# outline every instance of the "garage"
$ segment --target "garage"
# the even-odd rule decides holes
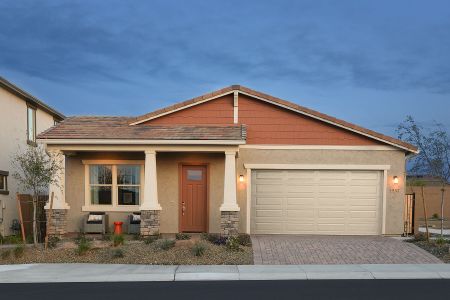
[[[251,226],[250,230],[252,234],[309,234],[332,235],[377,235],[381,233],[382,207],[382,185],[383,171],[357,170],[252,170],[251,187]]]

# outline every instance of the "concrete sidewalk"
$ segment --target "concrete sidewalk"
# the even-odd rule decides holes
[[[305,280],[328,279],[450,279],[450,265],[440,264],[421,264],[381,265],[377,264],[367,265],[279,265],[275,266],[253,265],[231,266],[174,266],[144,265],[70,264],[29,264],[27,265],[0,265],[0,283],[34,283],[57,282],[115,282],[138,281],[195,281],[218,280]]]

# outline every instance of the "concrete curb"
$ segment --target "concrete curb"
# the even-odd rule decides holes
[[[450,279],[450,265],[438,264],[370,265],[248,265],[231,266],[229,265],[173,266],[149,265],[91,264],[28,264],[26,265],[0,265],[0,283],[35,283],[58,282],[109,282],[144,281],[188,281],[255,280],[326,280],[349,279]]]

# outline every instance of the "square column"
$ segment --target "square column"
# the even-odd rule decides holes
[[[67,221],[67,213],[70,208],[65,199],[65,156],[62,151],[55,149],[51,149],[47,151],[50,157],[55,161],[58,166],[58,171],[53,182],[49,185],[49,199],[46,205],[45,205],[47,220],[49,220],[49,215],[51,195],[53,194],[52,215],[50,223],[46,222],[49,230],[49,235],[53,236],[57,236],[61,237],[66,233]]]
[[[236,174],[236,168],[235,163],[236,151],[225,151],[225,161],[224,184],[224,196],[223,203],[220,208],[221,214],[221,233],[226,236],[230,235],[234,235],[238,234],[239,218],[239,213],[240,209],[237,203]]]
[[[144,184],[144,193],[142,202],[140,207],[141,215],[141,224],[140,231],[141,235],[145,236],[157,234],[159,232],[160,222],[160,218],[159,216],[162,209],[158,201],[157,181],[156,160],[156,151],[152,150],[145,150],[145,166],[144,175],[145,179]]]

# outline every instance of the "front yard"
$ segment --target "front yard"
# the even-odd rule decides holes
[[[75,239],[69,239],[56,242],[53,248],[45,250],[41,247],[25,247],[20,244],[6,248],[0,249],[0,264],[54,263],[97,263],[172,265],[224,265],[253,264],[252,248],[247,237],[241,237],[229,242],[222,238],[214,235],[197,236],[191,237],[183,234],[178,240],[171,238],[151,238],[134,240],[127,236],[122,244],[123,237],[97,239],[81,236]]]
[[[430,242],[426,242],[425,235],[421,234],[416,236],[413,240],[409,241],[410,242],[423,249],[430,253],[441,260],[445,263],[450,263],[450,240],[440,238],[430,239]]]

